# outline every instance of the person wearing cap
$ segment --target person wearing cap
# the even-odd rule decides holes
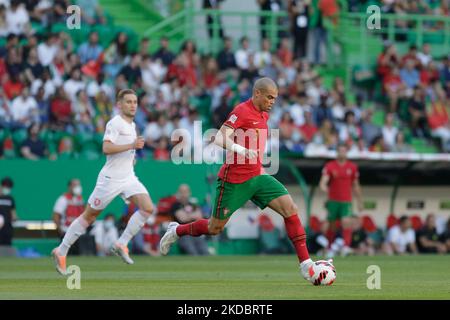
[[[13,231],[13,227],[12,223],[17,220],[17,216],[16,212],[15,201],[11,195],[11,191],[13,187],[13,182],[11,178],[6,177],[1,180],[0,195],[0,246],[12,246]]]

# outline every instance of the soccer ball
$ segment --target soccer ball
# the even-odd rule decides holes
[[[326,286],[332,285],[336,278],[336,271],[334,266],[331,262],[333,261],[331,259],[330,261],[324,260],[319,260],[315,262],[314,261],[313,271],[314,269],[314,274],[311,278],[311,282],[316,286],[323,285],[328,285]]]

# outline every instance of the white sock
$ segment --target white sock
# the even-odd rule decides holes
[[[70,248],[77,239],[86,232],[86,230],[89,224],[88,223],[85,219],[80,216],[73,221],[69,227],[58,249],[59,254],[63,256],[66,256]]]
[[[129,241],[135,236],[144,225],[148,219],[149,216],[145,214],[140,213],[138,209],[132,216],[129,220],[129,221],[126,228],[120,237],[117,242],[121,245],[126,246],[127,246]]]

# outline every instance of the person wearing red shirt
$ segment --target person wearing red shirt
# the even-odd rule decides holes
[[[267,123],[270,111],[278,95],[278,88],[274,81],[269,78],[260,78],[255,82],[251,98],[235,107],[215,137],[214,144],[228,150],[226,160],[218,174],[215,203],[212,214],[211,219],[202,219],[186,224],[170,223],[167,230],[160,243],[160,251],[162,255],[167,255],[171,245],[181,237],[189,235],[196,237],[203,235],[216,235],[222,231],[232,214],[250,200],[262,209],[268,207],[283,216],[287,234],[294,246],[300,263],[300,270],[303,277],[309,281],[318,273],[314,263],[310,258],[306,244],[306,234],[298,215],[298,209],[285,187],[271,175],[265,174],[262,165],[262,158],[268,133],[268,127]]]
[[[351,218],[352,214],[352,189],[355,194],[357,201],[358,211],[361,211],[363,207],[362,202],[362,194],[359,179],[359,171],[357,165],[347,159],[347,146],[344,144],[339,144],[337,151],[337,159],[329,162],[325,166],[322,172],[322,176],[319,185],[321,190],[328,194],[328,199],[326,205],[328,212],[328,220],[330,223],[330,228],[332,232],[336,232],[336,221],[341,220],[342,234],[346,246],[350,247],[352,239],[352,222]]]

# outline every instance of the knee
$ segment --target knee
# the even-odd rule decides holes
[[[142,215],[147,216],[149,216],[153,214],[154,212],[154,206],[152,205],[147,205],[139,209],[139,211]]]
[[[93,224],[97,217],[97,214],[92,213],[88,212],[84,212],[86,213],[83,213],[81,217],[90,225]]]

